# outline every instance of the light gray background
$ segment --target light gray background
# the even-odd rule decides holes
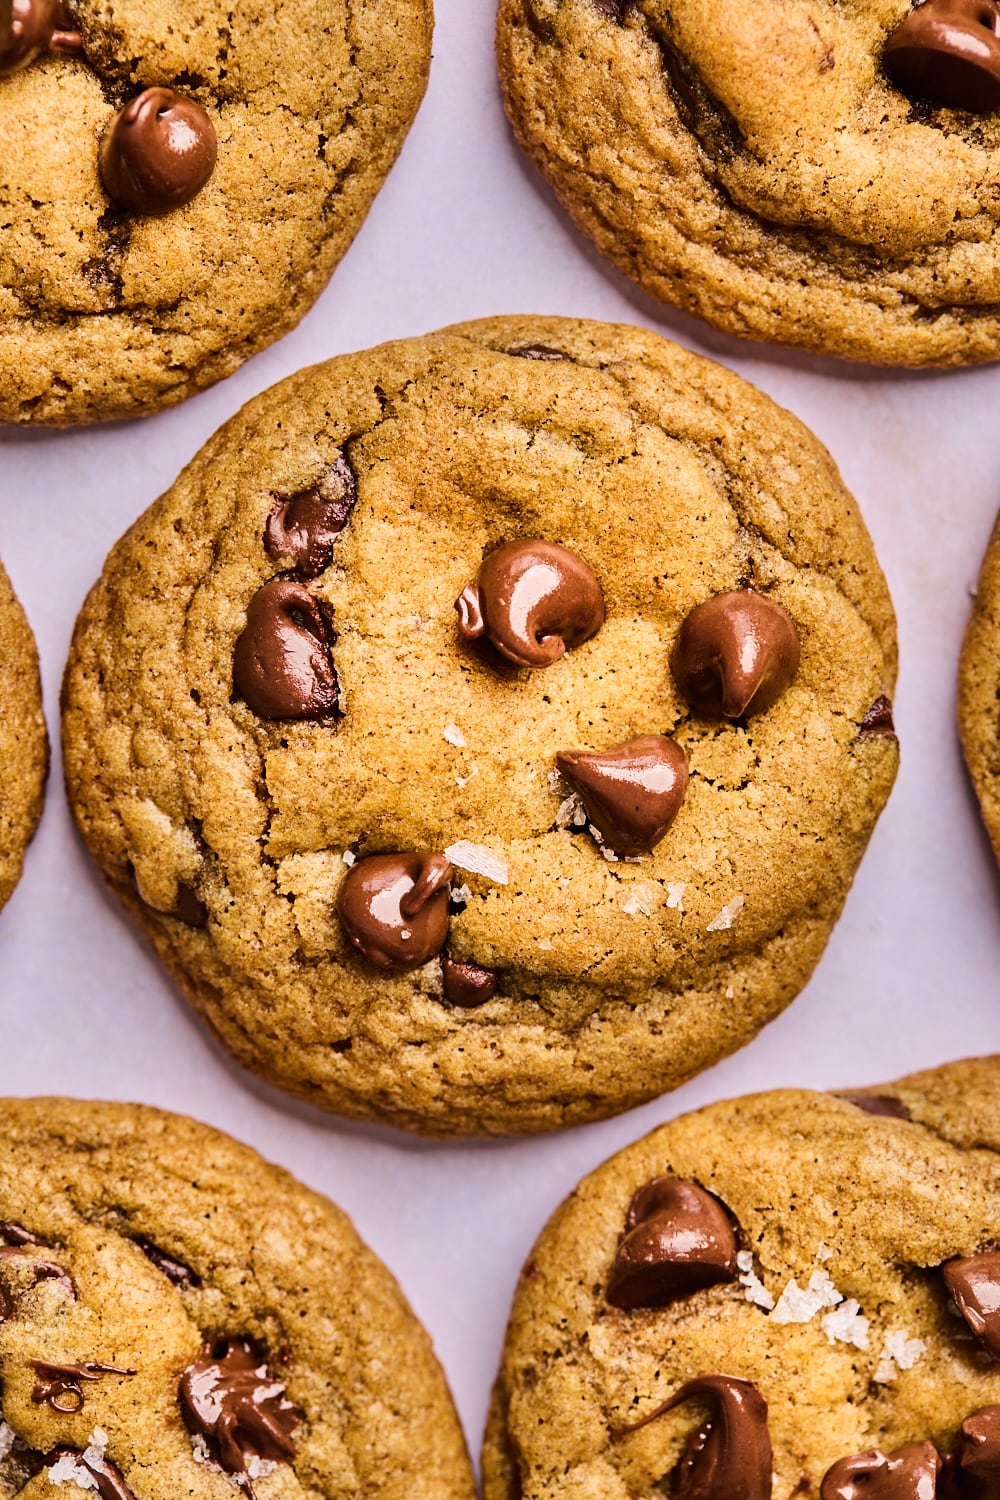
[[[21,885],[0,921],[0,1091],[141,1100],[183,1112],[229,1130],[339,1202],[395,1272],[436,1340],[476,1453],[509,1300],[520,1264],[547,1214],[585,1171],[659,1122],[717,1097],[788,1084],[828,1087],[868,1083],[960,1056],[1000,1049],[1000,886],[964,775],[954,725],[954,672],[971,593],[1000,493],[1000,368],[932,376],[888,375],[729,341],[638,294],[579,237],[514,147],[502,115],[492,61],[492,0],[440,0],[429,93],[397,166],[327,292],[298,329],[219,387],[160,417],[88,432],[0,435],[0,550],[39,638],[50,727],[55,732],[60,676],[76,611],[114,539],[172,480],[205,439],[248,398],[308,362],[479,315],[535,311],[637,322],[718,357],[797,413],[828,444],[864,510],[900,616],[902,672],[895,713],[902,743],[902,773],[818,974],[795,1005],[743,1052],[681,1090],[623,1118],[552,1138],[499,1144],[431,1145],[306,1114],[229,1067],[104,895],[71,829],[56,758],[45,815]]]

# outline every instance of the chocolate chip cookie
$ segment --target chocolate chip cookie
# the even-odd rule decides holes
[[[581,1183],[545,1227],[523,1271],[515,1297],[483,1455],[485,1500],[536,1500],[600,1495],[604,1500],[638,1500],[666,1494],[685,1500],[785,1500],[795,1495],[834,1500],[983,1500],[1000,1488],[1000,1260],[995,1237],[1000,1208],[1000,1057],[949,1064],[882,1088],[837,1096],[789,1090],[723,1102],[675,1120],[613,1157]]]
[[[137,415],[173,404],[236,370],[243,361],[291,329],[312,305],[351,242],[402,144],[424,91],[430,55],[432,0],[252,0],[237,7],[153,0],[3,0],[0,11],[0,366],[0,422],[61,424]]]
[[[959,673],[959,723],[966,762],[980,802],[983,818],[1000,860],[1000,521],[998,517],[983,563],[974,604],[964,640]]]
[[[0,563],[0,686],[3,696],[3,711],[0,715],[0,761],[4,767],[0,793],[0,908],[6,903],[20,879],[25,853],[41,815],[48,764],[48,742],[42,705],[38,658],[33,634],[6,573]]]
[[[995,359],[1000,351],[1000,4],[989,0],[762,0],[500,0],[496,43],[507,110],[521,144],[583,232],[628,275],[661,300],[705,318],[726,332],[879,364],[947,367]]]
[[[80,616],[65,681],[65,760],[71,805],[101,871],[214,1031],[243,1064],[325,1108],[440,1134],[548,1130],[621,1110],[674,1086],[745,1042],[796,996],[817,962],[895,773],[898,752],[888,701],[896,668],[892,607],[862,522],[827,453],[795,419],[725,370],[638,329],[557,319],[499,318],[381,347],[304,371],[248,404],[114,549]]]
[[[190,1120],[141,1107],[41,1099],[0,1103],[0,1375],[0,1497],[70,1497],[93,1490],[104,1500],[222,1500],[241,1493],[250,1500],[359,1496],[473,1500],[474,1484],[456,1414],[429,1340],[394,1281],[337,1208],[240,1144]]]

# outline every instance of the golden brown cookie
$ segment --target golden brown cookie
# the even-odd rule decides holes
[[[359,228],[406,135],[425,88],[432,30],[432,0],[251,0],[237,8],[150,0],[13,0],[14,34],[0,22],[0,325],[0,422],[65,424],[136,415],[176,403],[237,369],[243,361],[294,327],[316,299]]]
[[[862,1500],[982,1500],[1000,1485],[1000,1255],[995,1250],[1000,1201],[1000,1057],[949,1064],[882,1088],[839,1096],[788,1090],[718,1103],[662,1126],[591,1173],[555,1213],[530,1254],[515,1296],[483,1454],[484,1500],[641,1500],[665,1494],[690,1500]]]
[[[392,1277],[335,1206],[230,1138],[185,1118],[137,1106],[41,1099],[0,1103],[0,1353],[0,1497],[73,1500],[84,1489],[106,1500],[286,1500],[363,1495],[394,1500],[473,1500],[474,1485],[458,1420],[432,1346]]]
[[[1000,6],[993,0],[862,0],[499,0],[497,47],[506,105],[519,141],[583,232],[647,291],[732,333],[884,365],[951,366],[995,359],[1000,353],[1000,199]]]
[[[0,908],[6,903],[20,879],[25,851],[33,836],[41,814],[48,763],[48,741],[43,713],[37,650],[31,629],[4,569],[0,563],[0,686],[3,696],[3,711],[0,715],[0,759],[4,768],[0,794]]]
[[[548,1130],[622,1110],[675,1085],[744,1043],[796,996],[817,962],[895,773],[898,752],[887,701],[896,669],[892,606],[863,524],[826,451],[795,419],[724,369],[635,328],[556,319],[497,318],[330,361],[274,387],[232,420],[114,549],[80,616],[65,681],[64,759],[74,814],[103,874],[216,1034],[243,1064],[323,1107],[439,1134]]]
[[[958,711],[962,742],[967,765],[980,802],[983,818],[997,854],[1000,859],[1000,523],[998,519],[984,558],[971,617],[966,630],[960,665]]]

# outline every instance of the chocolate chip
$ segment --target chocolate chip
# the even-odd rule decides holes
[[[988,1250],[973,1256],[951,1259],[941,1267],[944,1282],[972,1332],[985,1351],[996,1361],[1000,1361],[1000,1250]]]
[[[908,1121],[912,1118],[908,1107],[896,1097],[882,1094],[852,1093],[840,1093],[836,1096],[870,1115],[890,1117]]]
[[[487,1002],[496,992],[499,982],[498,973],[471,962],[462,962],[452,959],[448,954],[442,954],[441,959],[443,987],[445,999],[455,1007],[472,1008]]]
[[[60,1284],[72,1299],[76,1299],[75,1285],[65,1268],[51,1260],[34,1257],[31,1252],[40,1242],[32,1236],[29,1240],[0,1248],[0,1265],[8,1263],[14,1266],[22,1266],[28,1270],[32,1287],[51,1280]],[[13,1316],[15,1308],[15,1296],[0,1282],[0,1322]],[[20,1226],[10,1225],[10,1229],[17,1230]]]
[[[692,610],[682,624],[671,658],[671,669],[680,692],[698,715],[736,719],[765,711],[777,701],[795,679],[801,651],[797,631],[788,613],[778,604],[750,588],[714,596]]]
[[[86,1457],[78,1451],[61,1445],[48,1455],[46,1462],[51,1466],[71,1460],[75,1471],[81,1476],[73,1482],[82,1490],[96,1490],[101,1500],[135,1500],[135,1496],[114,1464],[105,1458],[96,1456],[90,1448]]]
[[[882,694],[872,705],[863,718],[859,731],[861,735],[869,736],[895,737],[895,731],[891,701]]]
[[[32,1393],[32,1401],[36,1404],[47,1404],[55,1411],[72,1414],[80,1410],[85,1403],[81,1382],[96,1381],[106,1374],[112,1374],[128,1377],[135,1375],[137,1371],[94,1362],[55,1364],[33,1359],[30,1364],[39,1377]]]
[[[249,602],[246,626],[234,645],[233,678],[235,692],[258,716],[270,720],[322,719],[334,715],[338,710],[339,686],[330,653],[331,633],[317,602],[302,584],[279,577],[262,586]]]
[[[0,1221],[0,1239],[10,1246],[40,1245],[44,1242],[22,1225],[9,1221]]]
[[[961,1434],[960,1466],[962,1471],[982,1480],[995,1480],[1000,1478],[1000,1405],[992,1405],[978,1409],[962,1423]]]
[[[619,24],[623,24],[630,0],[591,0],[591,4],[599,11],[608,16]]]
[[[245,1476],[249,1461],[255,1456],[268,1461],[291,1461],[296,1454],[292,1434],[302,1418],[300,1411],[285,1397],[286,1386],[269,1372],[267,1352],[249,1338],[228,1338],[206,1343],[199,1358],[182,1374],[179,1395],[183,1416],[190,1431],[205,1438],[213,1457],[227,1473]]]
[[[291,560],[298,576],[306,580],[316,577],[328,567],[332,559],[335,539],[346,524],[357,498],[357,489],[354,475],[344,456],[339,453],[322,480],[315,488],[302,491],[290,497],[277,499],[266,524],[264,542],[268,555],[277,560]]]
[[[625,1234],[617,1250],[608,1283],[607,1298],[612,1305],[625,1309],[663,1306],[718,1283],[732,1281],[736,1275],[737,1238],[732,1218],[720,1200],[692,1181],[665,1176],[652,1180],[634,1195],[628,1213]]]
[[[507,352],[512,356],[541,361],[568,361],[569,356],[557,349],[541,344],[528,344],[511,347]]]
[[[994,0],[924,0],[890,35],[883,54],[883,65],[892,82],[905,93],[947,107],[979,113],[991,112],[1000,108],[1000,9]]]
[[[136,1236],[133,1241],[151,1263],[174,1285],[180,1287],[199,1287],[201,1279],[183,1263],[170,1256],[145,1237]]]
[[[873,1449],[838,1461],[826,1473],[821,1486],[821,1500],[932,1500],[937,1491],[937,1480],[941,1465],[941,1458],[933,1444],[927,1442],[903,1446],[889,1454],[879,1449]]]
[[[645,735],[603,751],[560,751],[556,758],[560,772],[582,800],[590,823],[597,829],[606,845],[621,856],[648,853],[662,840],[683,803],[688,781],[686,754],[675,741],[660,735]]]
[[[177,895],[172,915],[184,924],[197,929],[206,928],[208,920],[208,909],[189,884],[182,882],[178,886]]]
[[[195,101],[164,87],[151,87],[123,107],[110,121],[101,138],[99,160],[101,177],[108,195],[118,206],[140,215],[162,215],[190,202],[201,191],[213,173],[217,156],[216,131],[206,111]]]
[[[441,853],[416,852],[376,855],[357,861],[343,876],[337,894],[337,912],[344,934],[352,945],[376,968],[403,971],[418,968],[441,952],[447,939],[449,920],[449,897],[452,865]]]
[[[767,1403],[755,1383],[720,1374],[706,1374],[686,1382],[671,1397],[648,1416],[624,1430],[633,1433],[691,1398],[706,1400],[715,1407],[712,1417],[691,1435],[673,1475],[672,1500],[770,1500],[772,1488],[773,1452],[767,1424]]]
[[[504,544],[486,556],[480,567],[476,584],[470,584],[455,603],[462,635],[471,640],[485,635],[507,659],[521,667],[544,668],[559,660],[568,649],[596,635],[605,618],[602,589],[591,569],[577,554],[557,544],[539,540],[523,540]]]
[[[82,40],[79,32],[73,29],[71,20],[60,0],[7,0],[0,7],[0,76],[7,76],[28,65],[45,52],[63,55],[79,55],[82,51]]]

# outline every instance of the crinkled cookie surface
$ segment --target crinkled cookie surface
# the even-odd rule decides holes
[[[155,0],[72,0],[72,18],[83,38],[83,56],[43,56],[0,83],[0,421],[62,424],[133,415],[172,404],[235,370],[245,359],[289,330],[310,307],[350,243],[398,152],[424,91],[430,56],[432,0],[250,0],[236,8]],[[118,107],[153,85],[176,89],[206,109],[218,136],[218,162],[208,183],[194,200],[161,217],[140,216],[111,203],[98,170],[99,139]]]
[[[0,1102],[0,1497],[53,1500],[97,1492],[105,1500],[234,1500],[314,1500],[358,1494],[402,1500],[473,1500],[474,1485],[455,1411],[431,1346],[393,1279],[334,1206],[232,1139],[192,1121],[146,1108],[46,1100]]]
[[[878,1089],[843,1097],[787,1090],[720,1103],[673,1121],[618,1154],[585,1179],[550,1220],[528,1260],[515,1295],[484,1453],[485,1500],[558,1500],[598,1495],[612,1500],[672,1493],[816,1498],[832,1465],[878,1448],[887,1456],[931,1442],[941,1459],[962,1453],[962,1425],[991,1406],[994,1437],[1000,1430],[1000,1368],[953,1303],[940,1267],[995,1247],[1000,1200],[1000,1058],[948,1065]],[[634,1193],[664,1175],[695,1183],[732,1214],[739,1251],[731,1276],[664,1306],[611,1306],[607,1292]],[[756,1486],[744,1461],[741,1487],[673,1490],[678,1462],[706,1419],[720,1421],[714,1398],[703,1392],[635,1429],[688,1381],[713,1373],[753,1383],[765,1400],[771,1460]],[[856,1488],[823,1489],[824,1497],[990,1495],[967,1470],[955,1490],[898,1476],[855,1475]],[[742,1437],[744,1457],[759,1450],[737,1422],[722,1439],[728,1459]]]
[[[893,84],[881,63],[887,39],[913,10],[907,0],[634,0],[500,0],[497,35],[500,70],[509,114],[521,143],[578,224],[618,266],[658,298],[704,317],[726,332],[882,364],[948,366],[993,359],[1000,353],[1000,113],[975,114],[913,100]]]
[[[5,571],[0,564],[0,684],[3,694],[3,712],[0,716],[0,756],[4,769],[0,795],[0,908],[7,902],[20,878],[25,852],[40,818],[48,766],[48,742],[42,707],[37,648],[28,622]]]
[[[116,546],[81,615],[65,679],[64,756],[74,815],[103,873],[212,1029],[243,1064],[323,1107],[439,1134],[547,1130],[621,1110],[671,1087],[745,1042],[796,995],[818,960],[896,771],[896,738],[864,729],[872,705],[893,688],[896,646],[891,604],[861,519],[826,452],[796,420],[722,368],[631,327],[507,317],[385,346],[304,371],[248,404]],[[459,632],[454,602],[498,543],[527,536],[571,547],[597,575],[607,614],[598,632],[544,670],[519,670]],[[472,1007],[448,1001],[437,957],[410,973],[380,970],[349,945],[335,909],[351,861],[394,851],[432,851],[454,860],[448,954],[493,972],[497,992]],[[802,642],[798,675],[772,708],[747,720],[715,722],[694,715],[671,677],[670,654],[682,620],[697,603],[749,580],[790,614]],[[689,763],[687,794],[670,830],[649,856],[608,861],[589,831],[568,821],[554,757],[569,747],[600,748],[646,734],[672,736]],[[265,720],[235,689],[233,652],[274,587],[293,590],[299,624],[327,637],[321,657],[339,685],[338,713],[319,720]],[[312,485],[342,486],[345,463],[358,496],[321,569],[304,581],[264,546],[272,518]],[[509,353],[543,346],[548,359]]]

